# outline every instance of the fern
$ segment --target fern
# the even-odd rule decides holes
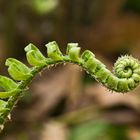
[[[21,96],[21,94],[26,88],[35,76],[37,74],[45,68],[54,65],[58,63],[65,63],[67,62],[79,65],[80,66],[85,70],[94,78],[98,81],[102,83],[104,86],[113,91],[120,92],[124,93],[134,89],[136,87],[137,87],[140,82],[140,66],[139,61],[131,56],[127,56],[127,55],[119,58],[114,67],[114,74],[109,71],[104,64],[102,64],[99,60],[95,58],[95,56],[91,51],[87,50],[83,52],[81,56],[80,55],[80,48],[77,43],[69,43],[67,46],[66,55],[63,55],[59,49],[58,44],[55,41],[51,42],[46,45],[47,49],[48,58],[47,58],[41,53],[37,47],[32,44],[30,44],[26,47],[25,48],[26,55],[28,63],[34,67],[30,68],[26,66],[26,65],[19,61],[13,58],[8,58],[6,61],[6,66],[8,66],[8,69],[9,75],[13,78],[11,79],[4,76],[0,76],[0,85],[4,91],[0,93],[0,125],[1,131],[3,128],[5,123],[9,116],[11,111]]]

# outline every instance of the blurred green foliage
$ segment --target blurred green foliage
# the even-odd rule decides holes
[[[119,126],[106,123],[108,122],[97,120],[96,122],[95,120],[93,121],[85,122],[74,127],[71,132],[69,139],[70,140],[128,140],[127,134],[126,131],[127,130],[125,126]]]
[[[138,13],[140,13],[140,0],[126,0],[125,4],[124,5],[124,9],[130,11]]]
[[[98,122],[92,121],[94,122],[86,122],[77,126],[74,128],[73,129],[71,133],[70,138],[69,140],[89,140],[98,139],[98,140],[100,139],[105,140],[106,138],[104,137],[105,133],[106,129],[107,131],[108,125],[104,122],[96,121]]]
[[[40,14],[45,14],[50,12],[54,10],[58,4],[58,0],[32,0],[32,4],[35,10]]]

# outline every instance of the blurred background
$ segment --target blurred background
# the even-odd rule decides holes
[[[7,122],[5,129],[0,135],[0,140],[140,140],[140,87],[127,94],[120,94],[112,92],[103,87],[88,75],[85,71],[81,71],[80,67],[74,65],[66,64],[65,66],[59,65],[50,69],[47,69],[35,77],[34,81],[30,84],[30,88],[18,103],[12,112],[12,121]],[[58,43],[62,51],[65,52],[67,43],[70,42],[78,42],[82,50],[88,49],[95,53],[97,58],[100,60],[112,71],[113,65],[118,57],[124,54],[131,54],[140,60],[140,0],[10,0],[0,0],[0,73],[7,75],[7,69],[4,64],[7,57],[13,57],[18,59],[27,64],[24,47],[30,43],[34,44],[46,55],[46,51],[45,44],[54,40]]]

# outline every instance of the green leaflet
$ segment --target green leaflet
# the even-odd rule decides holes
[[[93,58],[96,56],[91,52],[92,51],[86,50],[82,53],[81,58],[86,62],[88,59]]]
[[[25,80],[32,76],[31,72],[30,74],[31,71],[26,65],[17,60],[13,58],[8,58],[10,59],[7,59],[5,64],[7,65],[5,66],[9,66],[8,71],[11,77],[15,80]]]
[[[0,108],[4,108],[7,104],[7,102],[6,101],[0,100]]]
[[[7,77],[3,76],[0,75],[0,85],[4,90],[9,91],[14,89],[17,88],[18,84],[11,79]]]
[[[39,50],[37,47],[30,43],[29,45],[25,47],[26,54],[27,60],[29,63],[30,64],[33,66],[39,66],[46,65],[46,59],[43,55]]]
[[[47,51],[48,57],[52,58],[53,60],[58,61],[63,60],[63,56],[60,50],[59,49],[58,44],[54,41],[52,42],[51,42],[45,45],[47,47]]]
[[[2,100],[0,100],[0,116],[1,114],[2,113],[9,110],[10,109],[6,108],[7,102]]]
[[[17,90],[18,84],[13,81],[12,79],[2,76],[0,76],[0,85],[5,91],[4,92],[0,92],[0,97],[1,99],[6,98],[7,98],[14,95],[16,93],[21,91],[22,90],[18,89]]]
[[[84,63],[87,68],[88,69],[89,69],[93,72],[95,72],[95,70],[99,70],[99,68],[104,68],[104,69],[106,72],[105,68],[106,66],[97,59],[96,60],[95,56],[91,51],[87,50],[83,52],[81,56],[82,60],[83,58]]]
[[[112,73],[107,69],[103,69],[105,68],[103,66],[101,69],[96,72],[96,74],[97,80],[101,81],[101,83],[105,84],[108,79]]]
[[[81,48],[79,46],[78,48],[78,43],[68,43],[67,48],[66,54],[69,56],[70,60],[78,62],[80,62],[80,57],[79,56]]]
[[[17,93],[21,92],[23,90],[19,89],[15,89],[13,90],[4,92],[0,92],[0,98],[3,99],[7,98],[11,96],[13,96]]]

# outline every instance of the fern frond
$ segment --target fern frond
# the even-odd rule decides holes
[[[65,63],[67,62],[79,65],[80,66],[85,70],[94,78],[98,81],[102,83],[104,86],[113,91],[120,92],[124,93],[134,89],[135,88],[139,85],[140,81],[140,65],[139,61],[131,56],[128,56],[128,55],[120,57],[114,66],[114,74],[108,70],[104,64],[97,59],[96,59],[94,54],[90,51],[88,50],[84,51],[80,56],[80,48],[77,43],[68,43],[66,53],[66,55],[63,55],[59,48],[58,44],[54,41],[47,44],[46,43],[48,57],[45,57],[35,45],[31,44],[25,47],[25,50],[28,63],[32,66],[34,67],[30,68],[26,66],[26,65],[19,61],[13,58],[8,58],[5,63],[8,68],[9,75],[13,78],[13,80],[4,76],[0,76],[0,85],[4,91],[0,92],[0,128],[3,128],[4,124],[6,121],[15,104],[16,104],[19,99],[21,94],[26,88],[36,75],[46,67],[49,67],[50,65],[54,65],[61,62],[61,63]],[[2,100],[5,99],[7,100]]]

